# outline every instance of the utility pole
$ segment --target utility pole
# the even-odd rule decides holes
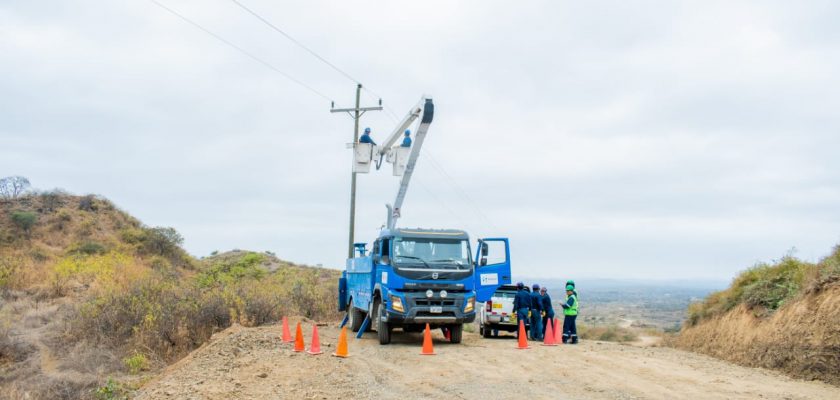
[[[379,101],[379,106],[371,107],[360,107],[360,96],[362,84],[357,84],[355,100],[355,108],[336,109],[333,102],[330,113],[343,112],[347,112],[354,120],[354,135],[352,145],[354,149],[359,140],[359,119],[366,111],[378,111],[383,110],[381,98]],[[356,187],[356,172],[351,169],[350,213],[348,247],[348,258],[353,258],[354,254],[355,209]]]

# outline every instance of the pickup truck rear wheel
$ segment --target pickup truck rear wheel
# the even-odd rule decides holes
[[[377,330],[380,344],[383,345],[391,343],[391,337],[392,329],[387,322],[382,320],[386,318],[385,311],[385,305],[379,301],[376,308],[376,314]]]
[[[462,340],[463,324],[457,324],[449,326],[450,334],[450,342],[454,344],[461,343]],[[484,331],[487,331],[486,327]]]
[[[492,333],[492,329],[485,325],[482,329],[482,334],[484,338],[491,338]]]
[[[348,324],[350,325],[350,329],[354,332],[358,332],[362,324],[365,317],[362,311],[353,306],[352,301],[351,301],[347,308],[348,318],[349,319]]]

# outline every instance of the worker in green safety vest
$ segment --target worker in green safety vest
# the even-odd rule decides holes
[[[561,304],[564,310],[564,317],[562,341],[565,343],[578,344],[578,338],[576,330],[576,318],[578,314],[578,310],[579,304],[577,300],[577,296],[575,291],[575,287],[571,285],[566,285],[566,298],[565,303]]]

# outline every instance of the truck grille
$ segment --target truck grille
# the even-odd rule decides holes
[[[417,299],[414,303],[418,306],[455,306],[455,300],[435,300],[421,299]]]

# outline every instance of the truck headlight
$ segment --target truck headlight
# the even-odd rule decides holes
[[[468,298],[464,307],[464,313],[468,313],[473,311],[475,306],[475,298],[470,296],[469,300]]]
[[[404,312],[404,309],[402,301],[400,297],[394,295],[390,295],[391,304],[391,308],[396,311],[400,312]]]

